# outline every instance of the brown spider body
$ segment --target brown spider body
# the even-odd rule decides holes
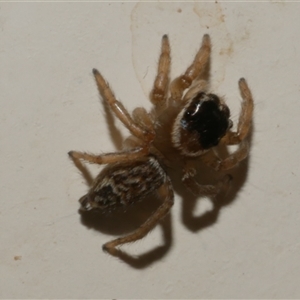
[[[94,209],[105,213],[118,208],[124,208],[141,200],[158,189],[162,185],[166,182],[167,175],[159,162],[155,156],[149,155],[135,160],[134,162],[131,161],[111,164],[104,168],[94,181],[94,183],[87,194],[80,199],[81,209],[86,211]]]
[[[222,98],[208,92],[208,81],[203,75],[209,61],[211,49],[210,39],[208,35],[204,35],[201,46],[192,63],[183,74],[169,83],[170,61],[170,47],[168,37],[164,35],[162,41],[162,45],[157,74],[150,97],[153,107],[150,112],[138,107],[130,115],[121,102],[116,99],[112,91],[103,77],[97,70],[93,70],[99,92],[115,115],[131,133],[124,143],[124,150],[120,152],[97,155],[74,151],[68,153],[76,164],[81,164],[81,160],[97,164],[107,164],[94,181],[88,193],[79,200],[82,210],[99,210],[105,213],[116,208],[124,208],[141,200],[154,191],[164,201],[143,225],[132,233],[107,243],[102,248],[114,256],[117,252],[116,246],[141,239],[167,215],[174,202],[174,193],[167,166],[172,166],[176,171],[181,173],[182,182],[194,195],[216,196],[224,187],[228,187],[231,180],[231,175],[225,175],[214,184],[208,185],[199,184],[195,179],[198,170],[195,164],[195,159],[200,160],[217,171],[224,171],[235,167],[248,155],[249,147],[247,138],[251,127],[253,108],[253,101],[251,93],[244,79],[240,79],[239,84],[241,95],[243,99],[241,112],[236,131],[231,131],[232,125],[229,109]],[[236,150],[224,158],[219,157],[217,149],[218,145],[238,145]]]

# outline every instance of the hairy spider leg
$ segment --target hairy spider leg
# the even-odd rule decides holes
[[[93,69],[93,71],[99,91],[112,110],[119,119],[132,134],[142,140],[148,145],[152,142],[155,137],[155,132],[141,127],[133,120],[128,112],[120,101],[116,100],[115,96],[110,88],[108,84],[98,70]]]
[[[193,62],[187,69],[184,74],[176,78],[172,81],[170,86],[171,98],[176,101],[181,101],[184,90],[191,86],[192,82],[198,77],[205,68],[205,67],[209,61],[211,50],[211,44],[209,35],[205,33],[202,40],[202,44],[198,52],[195,57]]]
[[[95,155],[84,152],[72,151],[68,153],[73,159],[73,160],[77,160],[81,159],[91,163],[100,164],[108,164],[117,162],[121,162],[130,160],[134,160],[147,155],[149,152],[150,146],[152,142],[155,137],[155,133],[151,119],[146,117],[144,109],[140,108],[139,112],[145,121],[144,123],[136,121],[130,116],[128,112],[120,101],[116,100],[115,96],[107,83],[100,73],[100,72],[95,69],[93,71],[96,81],[100,93],[108,104],[111,109],[120,120],[132,134],[134,136],[138,138],[142,141],[141,146],[115,153],[108,153],[99,155]]]
[[[236,132],[229,131],[220,142],[220,144],[229,145],[238,145],[238,148],[232,153],[224,159],[219,158],[215,152],[211,151],[204,155],[200,157],[206,164],[219,171],[226,170],[230,169],[236,166],[239,162],[243,160],[248,156],[249,150],[249,143],[247,139],[251,126],[252,122],[253,106],[253,99],[249,88],[244,78],[239,79],[239,86],[242,97],[243,98],[242,107]]]
[[[143,238],[145,236],[168,214],[174,202],[174,194],[172,185],[170,180],[167,176],[165,183],[161,185],[157,192],[160,197],[165,200],[158,208],[149,218],[149,219],[136,230],[132,233],[120,238],[118,238],[103,245],[103,250],[107,251],[112,255],[117,255],[117,251],[116,246],[123,245],[123,244],[133,242]]]
[[[170,49],[169,40],[167,35],[164,35],[162,39],[161,49],[161,53],[159,59],[157,74],[155,79],[153,88],[150,94],[150,98],[151,102],[155,105],[156,108],[160,108],[165,106],[168,94],[169,77],[170,69],[171,58],[170,57]]]
[[[190,160],[186,162],[183,172],[183,175],[182,180],[184,184],[194,195],[199,196],[199,195],[204,196],[216,196],[222,190],[220,189],[228,190],[231,182],[232,180],[232,176],[228,174],[223,177],[216,182],[216,184],[209,184],[205,185],[203,184],[199,184],[194,178],[197,173],[193,161]]]
[[[144,127],[151,131],[154,131],[154,121],[149,114],[145,109],[141,107],[138,107],[134,109],[132,113],[132,118],[133,116],[134,121],[142,127]]]
[[[250,130],[252,124],[252,120],[254,104],[251,92],[249,88],[245,79],[242,77],[239,81],[239,87],[242,98],[243,98],[242,107],[238,123],[237,130],[236,132],[229,131],[225,137],[224,136],[224,140],[225,144],[232,145],[237,144],[244,140],[247,137]]]
[[[137,147],[139,148],[135,148],[114,153],[109,153],[98,155],[90,154],[85,152],[73,151],[68,152],[68,154],[73,160],[77,160],[81,159],[90,163],[99,164],[107,164],[119,162],[125,162],[131,160],[135,160],[148,154],[148,149],[144,147]]]

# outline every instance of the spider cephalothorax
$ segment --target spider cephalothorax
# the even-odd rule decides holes
[[[164,35],[162,41],[161,53],[159,61],[157,74],[150,97],[153,106],[150,112],[138,107],[130,115],[121,102],[117,100],[106,81],[97,70],[93,71],[99,91],[115,115],[131,133],[124,144],[124,150],[119,152],[96,155],[74,151],[69,152],[70,156],[79,167],[82,161],[98,164],[107,164],[94,181],[88,193],[80,199],[81,210],[99,210],[105,213],[117,208],[124,208],[135,203],[155,191],[163,202],[144,224],[132,233],[104,244],[103,249],[114,255],[117,251],[116,247],[142,238],[166,216],[173,205],[174,197],[173,189],[168,169],[165,165],[179,166],[183,183],[193,194],[214,196],[219,193],[222,187],[228,187],[231,176],[226,175],[214,184],[208,185],[199,184],[195,179],[197,171],[193,160],[198,159],[218,171],[223,171],[234,167],[248,155],[249,148],[247,138],[251,127],[253,107],[252,95],[244,79],[240,79],[239,86],[243,100],[242,109],[236,131],[231,131],[232,125],[229,109],[222,98],[207,92],[208,81],[200,77],[209,62],[211,47],[209,35],[204,35],[202,44],[192,63],[183,74],[176,78],[169,84],[170,62],[170,47],[168,37]],[[214,148],[220,144],[224,146],[231,145],[237,145],[237,149],[225,158],[219,158]]]
[[[217,146],[220,140],[232,126],[232,121],[229,119],[230,115],[229,107],[217,96],[213,94],[207,94],[203,92],[199,92],[196,96],[189,100],[185,107],[179,114],[174,123],[172,135],[172,140],[174,147],[179,149],[185,156],[198,156],[207,150],[215,146]]]

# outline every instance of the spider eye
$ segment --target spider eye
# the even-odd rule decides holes
[[[224,135],[229,127],[229,110],[227,106],[220,104],[219,98],[215,95],[211,94],[199,93],[191,102],[187,108],[181,121],[181,127],[189,132],[194,133],[198,136],[198,140],[200,144],[203,149],[207,149],[211,147],[216,146]]]

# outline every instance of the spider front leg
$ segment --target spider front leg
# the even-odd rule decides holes
[[[207,165],[211,167],[217,171],[223,171],[231,169],[238,165],[238,164],[248,156],[249,150],[249,143],[247,140],[243,140],[238,146],[237,150],[232,153],[225,158],[223,159],[218,156],[214,150],[210,151],[207,153],[201,156],[201,160]]]
[[[186,70],[184,74],[173,80],[170,86],[171,98],[176,101],[181,101],[184,90],[190,87],[192,83],[201,73],[201,71],[205,71],[205,66],[208,64],[210,56],[211,50],[211,44],[209,35],[205,33],[202,40],[202,44],[198,52],[195,57],[193,62],[190,67]]]
[[[78,160],[82,160],[86,161],[90,163],[99,164],[109,164],[119,162],[124,162],[137,159],[144,156],[148,154],[148,149],[144,147],[138,147],[140,148],[136,148],[119,152],[115,153],[108,153],[100,155],[95,155],[83,152],[75,151],[70,151],[68,154],[71,158],[77,162]]]
[[[169,82],[170,62],[171,62],[170,53],[170,47],[168,37],[167,35],[164,35],[162,39],[161,52],[159,60],[158,67],[157,75],[155,79],[153,88],[150,94],[150,98],[151,102],[155,105],[156,108],[160,108],[165,106],[167,98],[168,86]]]
[[[236,132],[229,131],[221,141],[221,143],[228,145],[233,145],[238,144],[244,140],[247,137],[251,127],[252,121],[253,111],[254,105],[252,95],[250,90],[245,79],[241,78],[239,81],[239,86],[241,95],[243,99],[242,105],[242,109],[240,115]]]
[[[230,169],[234,167],[248,156],[249,150],[249,143],[247,139],[251,126],[252,122],[252,117],[254,105],[252,96],[249,88],[244,78],[239,79],[239,86],[240,90],[243,100],[242,104],[242,108],[236,132],[229,131],[221,140],[220,144],[227,145],[238,145],[238,148],[232,153],[224,159],[219,158],[215,152],[211,151],[201,157],[204,162],[216,170],[226,170]]]
[[[227,190],[229,189],[231,180],[232,180],[232,176],[228,174],[224,176],[224,177],[217,181],[217,183],[213,185],[202,185],[197,182],[194,177],[197,173],[193,163],[192,161],[188,161],[185,165],[184,172],[182,179],[183,182],[188,189],[196,196],[211,196],[213,197],[217,195],[222,189]]]
[[[115,96],[107,83],[98,70],[93,69],[93,71],[99,91],[100,93],[108,104],[111,109],[119,119],[133,135],[143,140],[146,144],[150,145],[155,137],[155,132],[152,130],[148,130],[147,128],[143,128],[132,119],[128,112],[120,101],[116,100]]]
[[[173,190],[172,185],[168,177],[165,182],[158,190],[158,195],[165,200],[160,207],[153,213],[145,223],[140,226],[137,230],[130,234],[124,237],[118,238],[103,245],[103,250],[107,251],[112,255],[117,255],[118,251],[116,248],[117,246],[136,241],[143,238],[145,236],[168,214],[174,202],[174,194]]]

